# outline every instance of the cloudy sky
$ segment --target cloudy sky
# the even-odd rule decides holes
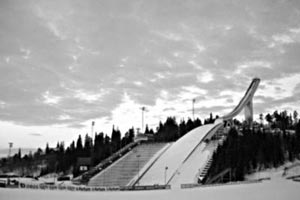
[[[95,130],[110,133],[113,124],[119,127],[123,132],[132,126],[141,127],[141,107],[146,106],[145,120],[152,128],[167,116],[175,116],[179,119],[191,117],[192,99],[196,99],[195,108],[197,117],[204,118],[211,112],[222,115],[231,110],[240,100],[254,76],[262,79],[254,100],[255,114],[284,109],[299,111],[300,85],[300,0],[253,0],[249,1],[215,0],[118,0],[56,0],[27,1],[19,0],[0,0],[0,147],[6,147],[11,140],[15,147],[44,147],[47,142],[54,145],[58,140],[68,142],[90,131],[91,121],[96,121]]]

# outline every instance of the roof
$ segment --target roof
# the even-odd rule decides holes
[[[77,159],[77,165],[91,165],[91,157],[80,157],[78,158]]]

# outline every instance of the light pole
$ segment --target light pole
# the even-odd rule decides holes
[[[168,166],[165,167],[164,180],[166,186],[167,183],[167,174]]]
[[[90,147],[90,165],[93,165],[93,148],[94,150],[93,146],[94,148],[93,144],[94,136],[93,135],[95,122],[93,121],[92,120],[91,127],[91,132]]]
[[[142,111],[142,128],[141,132],[144,132],[144,112],[147,111],[148,111],[145,106],[144,106],[140,108]]]
[[[9,149],[8,158],[10,158],[11,154],[11,150],[13,146],[13,143],[11,142],[7,143],[9,144]]]
[[[195,97],[193,100],[192,98],[192,109],[193,121],[195,121],[194,112],[194,105],[196,101]]]
[[[93,121],[92,120],[91,129],[91,146],[93,146],[93,135],[95,122]]]
[[[138,176],[137,185],[139,185],[140,174],[139,170],[140,172],[140,165],[139,167],[140,163],[139,162],[140,154],[139,154],[136,156],[138,160]]]

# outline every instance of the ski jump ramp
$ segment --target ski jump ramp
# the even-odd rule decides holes
[[[244,109],[245,116],[245,120],[247,121],[250,126],[252,126],[253,116],[253,97],[259,85],[260,81],[260,79],[258,78],[254,78],[252,81],[245,94],[237,106],[228,114],[222,117],[223,120],[225,121],[230,120],[234,117],[236,116]]]
[[[223,127],[225,121],[230,121],[244,109],[245,111],[245,118],[251,126],[253,118],[253,105],[252,100],[261,79],[255,77],[252,81],[245,94],[237,106],[228,114],[216,120],[214,124],[205,125],[194,129],[172,144],[160,157],[147,172],[140,172],[140,174],[144,174],[139,181],[139,185],[151,185],[158,184],[160,185],[169,184],[173,186],[188,181],[192,182],[199,169],[204,165],[208,157],[212,155],[214,149],[212,148],[210,153],[204,141],[206,138],[210,138],[216,133],[219,128]]]
[[[154,164],[144,176],[140,179],[139,184],[142,185],[151,185],[158,184],[163,185],[169,183],[173,177],[178,175],[179,171],[178,171],[180,167],[184,165],[187,160],[191,157],[205,136],[212,131],[217,131],[216,127],[222,126],[223,124],[221,122],[217,124],[211,124],[199,127],[191,131],[185,135],[176,142],[172,144],[169,148]]]

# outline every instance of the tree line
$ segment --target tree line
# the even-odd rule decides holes
[[[289,112],[285,111],[280,112],[276,110],[272,114],[268,113],[266,114],[265,119],[268,123],[269,126],[274,129],[274,128],[278,128],[285,132],[285,130],[290,129],[295,129],[295,125],[297,124],[298,118],[298,113],[299,112],[295,111],[292,113],[288,114],[288,113]],[[262,124],[263,118],[263,114],[260,114],[260,119]]]
[[[235,128],[230,129],[229,133],[222,145],[218,146],[217,150],[214,152],[211,166],[207,173],[206,180],[212,178],[216,175],[227,169],[231,171],[230,177],[231,181],[241,181],[245,179],[245,175],[268,168],[277,167],[288,161],[293,161],[300,158],[300,121],[288,122],[288,115],[282,113],[274,112],[273,120],[268,121],[273,128],[280,128],[281,131],[274,131],[262,128],[256,130],[252,130],[245,128],[238,130]],[[288,127],[295,131],[293,132],[285,131]],[[227,179],[223,179],[224,182],[230,181],[228,176]]]
[[[79,169],[76,167],[78,158],[90,158],[91,164],[93,166],[97,165],[98,163],[107,158],[128,144],[134,141],[135,133],[134,128],[130,128],[123,136],[119,130],[113,126],[111,136],[103,133],[104,132],[95,133],[95,137],[92,139],[88,133],[85,136],[79,135],[76,141],[72,141],[68,147],[65,147],[64,142],[57,142],[56,148],[50,148],[47,142],[45,150],[39,148],[36,152],[25,155],[22,158],[21,150],[10,159],[4,158],[0,160],[0,166],[6,167],[7,171],[17,168],[22,168],[22,174],[31,174],[29,173],[38,169],[37,165],[39,165],[46,160],[46,167],[42,167],[41,174],[42,175],[55,172],[56,173],[61,172],[65,174],[73,173],[76,177],[79,173]],[[168,142],[175,141],[191,130],[202,125],[202,121],[198,118],[194,120],[189,118],[186,122],[183,118],[178,124],[175,117],[168,117],[165,122],[159,122],[159,126],[155,130],[151,129],[147,124],[144,133],[153,137],[154,142]],[[204,119],[204,124],[213,123],[215,119],[211,113],[208,119]]]

